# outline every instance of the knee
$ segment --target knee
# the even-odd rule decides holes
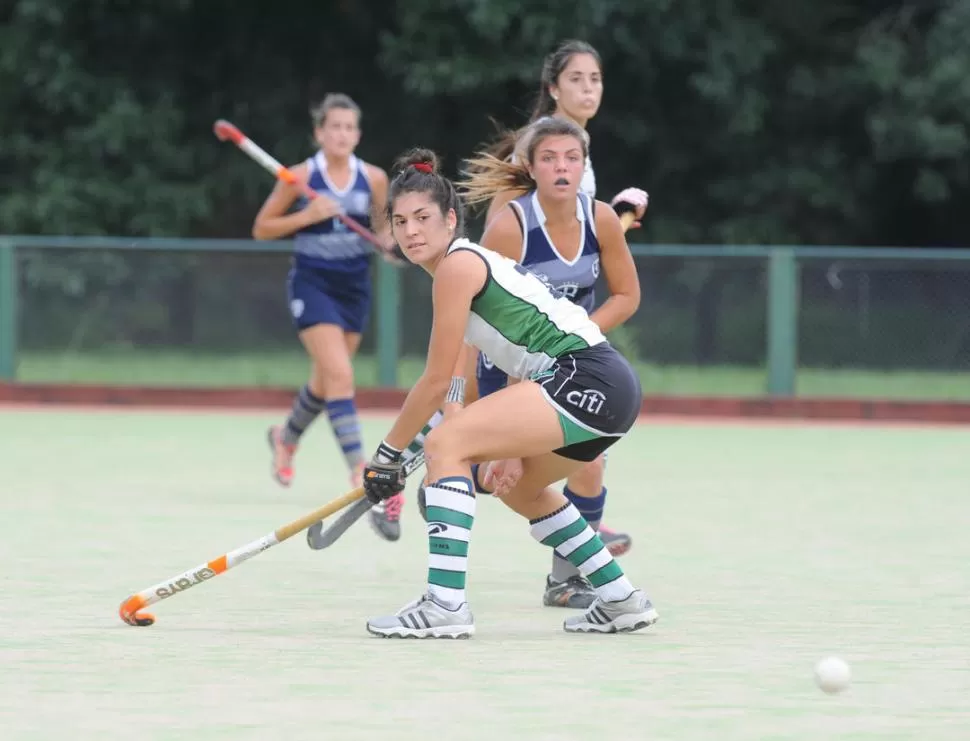
[[[602,488],[604,472],[604,465],[602,455],[594,460],[586,464],[572,475],[568,480],[567,484],[570,489],[581,496],[597,496]]]
[[[425,439],[424,444],[425,455],[429,465],[443,461],[458,463],[466,463],[465,451],[457,435],[449,434],[448,424],[444,423],[432,429]]]
[[[348,392],[353,390],[353,370],[348,358],[345,363],[340,359],[328,358],[325,363],[315,357],[313,367],[313,372],[315,380],[326,389],[330,395],[342,391]]]
[[[429,462],[440,459],[448,454],[448,443],[446,435],[442,435],[442,426],[438,426],[431,430],[424,440],[424,449],[426,457]]]

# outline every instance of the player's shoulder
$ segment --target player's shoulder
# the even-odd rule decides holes
[[[384,169],[371,163],[361,160],[359,160],[367,177],[371,183],[378,183],[387,184],[388,180],[388,175]]]
[[[512,204],[518,199],[513,195],[504,205],[499,207],[488,222],[482,238],[483,246],[487,246],[487,242],[494,239],[502,239],[513,238],[521,241],[523,227],[519,216]]]
[[[482,246],[470,240],[462,238],[453,243],[435,271],[434,282],[437,292],[446,287],[449,293],[473,294],[477,293],[490,270],[487,252]]]
[[[465,274],[471,271],[478,272],[481,266],[487,264],[488,260],[487,249],[481,245],[466,238],[460,238],[453,243],[449,249],[447,254],[440,264],[436,276],[444,269],[446,276]]]

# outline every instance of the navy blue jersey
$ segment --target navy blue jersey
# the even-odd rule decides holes
[[[338,219],[332,218],[303,228],[294,235],[296,267],[340,272],[367,274],[372,248],[369,242],[348,227]],[[319,152],[306,161],[308,172],[308,185],[318,193],[339,203],[345,214],[369,229],[371,222],[372,188],[367,177],[364,163],[352,155],[350,161],[351,176],[347,187],[339,190],[328,177],[326,158]],[[297,204],[297,208],[304,208],[309,201],[302,197]]]
[[[594,289],[600,270],[600,246],[596,235],[593,199],[582,193],[577,195],[576,215],[581,224],[580,249],[575,257],[568,261],[560,254],[545,229],[545,217],[534,190],[511,201],[510,205],[515,212],[523,229],[523,245],[520,263],[559,293],[591,313],[595,302]]]

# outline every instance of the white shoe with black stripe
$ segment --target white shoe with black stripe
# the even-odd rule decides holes
[[[658,614],[646,594],[638,588],[623,600],[607,602],[597,599],[584,614],[568,618],[564,622],[563,627],[566,632],[583,633],[603,633],[632,632],[649,626],[658,621]]]
[[[466,602],[462,603],[457,609],[452,610],[438,603],[429,594],[407,605],[394,615],[372,619],[367,622],[367,630],[375,635],[387,638],[468,638],[475,633],[474,618]]]

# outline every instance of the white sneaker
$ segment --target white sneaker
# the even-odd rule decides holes
[[[642,590],[636,589],[624,600],[607,602],[597,599],[584,614],[567,618],[562,626],[566,632],[583,633],[603,633],[632,632],[649,626],[657,622],[659,616],[648,597]]]
[[[367,630],[372,634],[387,638],[467,638],[473,635],[475,631],[473,616],[467,604],[463,602],[456,610],[451,610],[438,603],[429,595],[424,596],[407,605],[394,615],[372,619],[367,622]]]

